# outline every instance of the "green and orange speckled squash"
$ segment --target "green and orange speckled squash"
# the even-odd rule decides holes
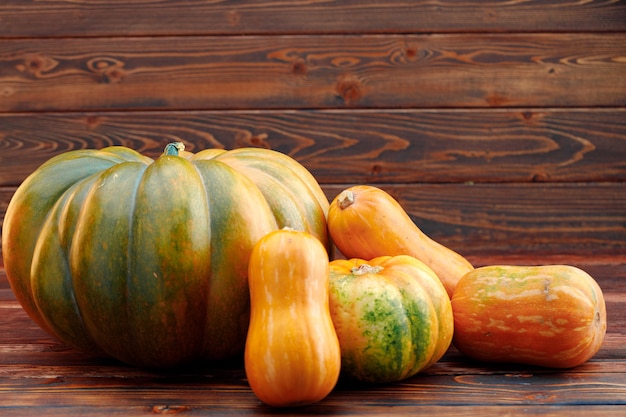
[[[330,262],[330,301],[331,315],[340,342],[343,374],[349,378],[372,383],[385,383],[403,380],[432,365],[442,357],[450,345],[453,334],[453,320],[450,300],[443,286],[432,270],[419,260],[407,255],[377,257],[368,261],[354,258],[349,260],[337,259]]]
[[[249,317],[249,297],[247,281],[248,258],[254,244],[267,233],[286,226],[309,232],[329,247],[325,217],[329,204],[315,180],[299,163],[283,154],[265,149],[209,150],[195,154],[185,151],[179,142],[167,146],[163,155],[154,160],[125,147],[111,147],[100,150],[79,150],[58,155],[43,165],[24,181],[11,200],[3,223],[2,249],[6,271],[12,289],[25,310],[40,326],[65,343],[98,354],[104,353],[130,364],[151,367],[167,367],[198,358],[217,359],[243,352]]]
[[[500,266],[496,265],[478,268],[464,276],[459,282],[452,299],[455,327],[454,345],[460,351],[473,359],[490,362],[504,362],[536,365],[555,368],[570,368],[582,364],[596,354],[600,348],[606,331],[606,310],[602,292],[596,281],[581,269],[567,265],[519,266]]]

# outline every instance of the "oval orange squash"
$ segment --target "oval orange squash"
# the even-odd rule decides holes
[[[328,214],[328,226],[331,237],[338,249],[348,258],[370,259],[381,256],[410,255],[425,263],[436,273],[451,298],[456,282],[466,273],[473,269],[471,263],[458,253],[434,240],[421,231],[402,207],[393,197],[383,190],[369,185],[357,185],[344,190],[331,201]]]
[[[307,232],[282,229],[264,236],[254,247],[249,261],[249,282],[251,305],[251,316],[245,348],[245,371],[252,390],[261,401],[271,406],[279,407],[304,405],[320,401],[332,391],[339,377],[341,362],[339,343],[330,315],[329,306],[329,267],[328,254],[320,241]]]
[[[542,266],[489,266],[478,268],[464,276],[459,282],[452,299],[455,328],[454,345],[461,352],[471,358],[483,361],[517,363],[556,368],[569,368],[582,364],[593,356],[599,350],[606,331],[606,310],[602,291],[594,279],[581,269],[567,265],[546,265]]]
[[[450,300],[443,286],[432,270],[420,261],[407,255],[377,257],[368,261],[354,258],[348,260],[338,259],[330,262],[330,299],[331,315],[340,343],[342,359],[342,372],[349,378],[372,383],[396,382],[405,379],[430,366],[440,359],[450,346],[453,333],[453,321]]]

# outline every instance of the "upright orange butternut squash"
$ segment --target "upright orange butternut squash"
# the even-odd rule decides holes
[[[245,370],[252,390],[260,400],[271,406],[295,406],[316,402],[326,397],[334,387],[339,377],[341,358],[339,343],[330,315],[329,304],[329,264],[328,255],[322,243],[307,232],[283,229],[265,235],[253,248],[249,264],[249,284],[251,300],[251,318],[245,348]]]

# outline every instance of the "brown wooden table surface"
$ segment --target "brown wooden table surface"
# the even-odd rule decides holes
[[[260,415],[282,414],[293,415],[327,414],[338,415],[438,415],[461,416],[507,415],[626,416],[626,261],[607,259],[599,260],[590,258],[569,260],[595,277],[603,290],[608,310],[608,330],[603,346],[596,356],[584,365],[568,370],[553,370],[527,366],[489,365],[470,361],[452,347],[439,362],[427,370],[400,383],[377,386],[356,385],[341,381],[327,398],[314,405],[293,409],[273,409],[260,403],[248,386],[241,360],[215,364],[196,364],[192,367],[164,373],[154,372],[126,366],[109,359],[89,356],[57,342],[30,320],[12,294],[4,271],[0,268],[0,416],[61,415],[65,416],[178,414],[183,415],[249,414]],[[473,259],[476,264],[497,262],[501,259]],[[515,259],[510,262],[525,263],[525,259]],[[562,263],[569,259],[551,259]]]

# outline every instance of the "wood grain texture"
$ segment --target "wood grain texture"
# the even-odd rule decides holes
[[[249,415],[264,416],[288,414],[292,416],[321,415],[350,415],[350,411],[341,406],[310,406],[301,412],[285,411],[278,411],[260,407],[251,409],[239,403],[223,406],[213,404],[207,407],[165,405],[125,407],[103,407],[93,406],[75,407],[57,407],[53,409],[46,407],[10,408],[6,415],[10,417],[30,416],[34,415],[43,416],[78,416],[83,417],[107,415],[138,416],[161,414],[172,414],[187,413],[181,415],[206,416],[218,415],[230,416]],[[497,406],[466,407],[462,408],[455,406],[411,406],[390,404],[384,407],[366,407],[350,404],[351,409],[357,409],[359,416],[401,416],[432,415],[447,417],[538,415],[548,417],[560,416],[577,417],[601,416],[606,417],[623,417],[624,407],[588,405],[568,407],[556,406],[513,406],[509,405]],[[363,404],[367,400],[356,400]]]
[[[472,110],[300,111],[246,111],[144,112],[0,114],[0,186],[17,186],[42,163],[59,153],[77,149],[97,149],[114,145],[128,146],[154,158],[158,157],[168,141],[184,141],[191,152],[216,147],[228,149],[247,146],[271,148],[289,155],[307,167],[322,184],[354,183],[546,182],[626,181],[626,109],[535,109],[512,110]]]
[[[465,408],[442,406],[400,406],[390,405],[378,408],[367,408],[351,405],[353,409],[359,410],[359,416],[400,416],[433,415],[448,417],[470,417],[483,416],[528,415],[529,413],[549,417],[567,415],[567,417],[587,417],[594,415],[605,417],[623,417],[623,407],[586,405],[582,407],[569,407],[565,409],[561,406],[534,406],[530,408],[526,406],[484,406],[477,408]],[[41,416],[74,416],[85,417],[106,415],[139,416],[162,414],[171,414],[188,413],[181,415],[205,416],[218,415],[223,416],[254,415],[258,416],[283,415],[287,412],[263,409],[248,410],[239,404],[224,407],[220,406],[200,407],[165,405],[154,406],[120,407],[99,407],[95,406],[79,407],[58,407],[53,410],[47,407],[12,408],[6,411],[8,417],[20,417],[36,415]],[[320,415],[347,414],[340,406],[334,408],[318,406],[311,406],[301,413],[292,413],[288,415]]]
[[[561,184],[388,184],[380,186],[399,201],[418,227],[434,239],[472,259],[481,256],[502,256],[520,254],[540,262],[544,256],[565,255],[587,255],[591,261],[596,256],[603,258],[609,254],[624,260],[626,236],[626,183],[569,183]],[[329,200],[343,191],[343,186],[324,186]]]
[[[15,188],[5,187],[0,187],[0,233],[1,231],[1,226],[4,220],[4,216],[6,212],[9,202],[15,191]],[[3,263],[0,259],[0,265]]]
[[[544,405],[577,406],[604,404],[625,406],[624,395],[626,388],[618,373],[603,372],[578,374],[574,372],[534,375],[533,371],[520,373],[513,369],[509,375],[496,375],[489,373],[482,375],[445,376],[424,374],[402,384],[367,390],[340,386],[319,404],[299,410],[301,413],[358,415],[370,408],[384,407],[385,402],[391,407],[440,406],[444,404],[448,407],[456,406],[513,405],[531,407],[538,404]],[[194,408],[218,408],[238,409],[242,412],[269,411],[269,407],[262,406],[251,391],[242,370],[221,375],[208,374],[188,377],[152,378],[133,378],[107,377],[105,368],[102,376],[68,377],[55,378],[50,375],[40,383],[46,387],[32,388],[32,381],[22,384],[8,384],[3,387],[16,393],[10,399],[0,400],[0,405],[11,404],[21,407],[46,406],[50,408],[61,407],[103,407],[103,397],[109,397],[109,404],[119,407],[126,406],[171,406]],[[360,399],[366,403],[350,408],[350,404]],[[38,369],[40,374],[46,369]]]
[[[321,414],[362,415],[412,415],[423,412],[447,416],[506,415],[558,415],[577,416],[582,409],[588,415],[617,416],[626,411],[626,381],[622,378],[626,368],[626,328],[623,319],[626,315],[626,264],[597,264],[584,262],[578,265],[596,278],[607,299],[607,336],[598,354],[584,365],[571,370],[556,370],[518,365],[489,365],[469,360],[452,347],[437,364],[415,376],[399,383],[376,386],[355,384],[342,380],[328,397],[318,404],[297,409],[277,410],[262,405],[254,396],[248,385],[240,358],[216,364],[205,363],[167,373],[132,368],[107,359],[76,351],[52,339],[35,325],[1,285],[6,278],[0,267],[0,394],[0,405],[3,415],[26,415],[35,411],[42,415],[139,415],[180,413],[186,415],[234,414],[274,415],[278,414],[301,415]],[[494,259],[484,257],[481,262],[489,263]]]
[[[121,2],[114,0],[89,1],[85,0],[57,0],[53,1],[19,0],[4,0],[0,7],[1,37],[41,37],[145,35],[245,34],[316,33],[381,33],[514,31],[518,32],[617,31],[626,29],[626,5],[623,1],[611,0],[577,1],[573,0],[539,1],[530,2],[521,0],[505,1],[466,0],[462,1],[399,1],[387,2],[371,0],[320,1],[302,0],[285,2],[248,0],[232,1],[165,0],[155,1],[133,0]],[[146,7],[150,7],[150,13],[145,13]]]
[[[626,106],[626,33],[579,34],[480,34],[299,36],[79,38],[5,40],[0,45],[0,112],[168,109],[241,109],[486,107],[555,106]]]

